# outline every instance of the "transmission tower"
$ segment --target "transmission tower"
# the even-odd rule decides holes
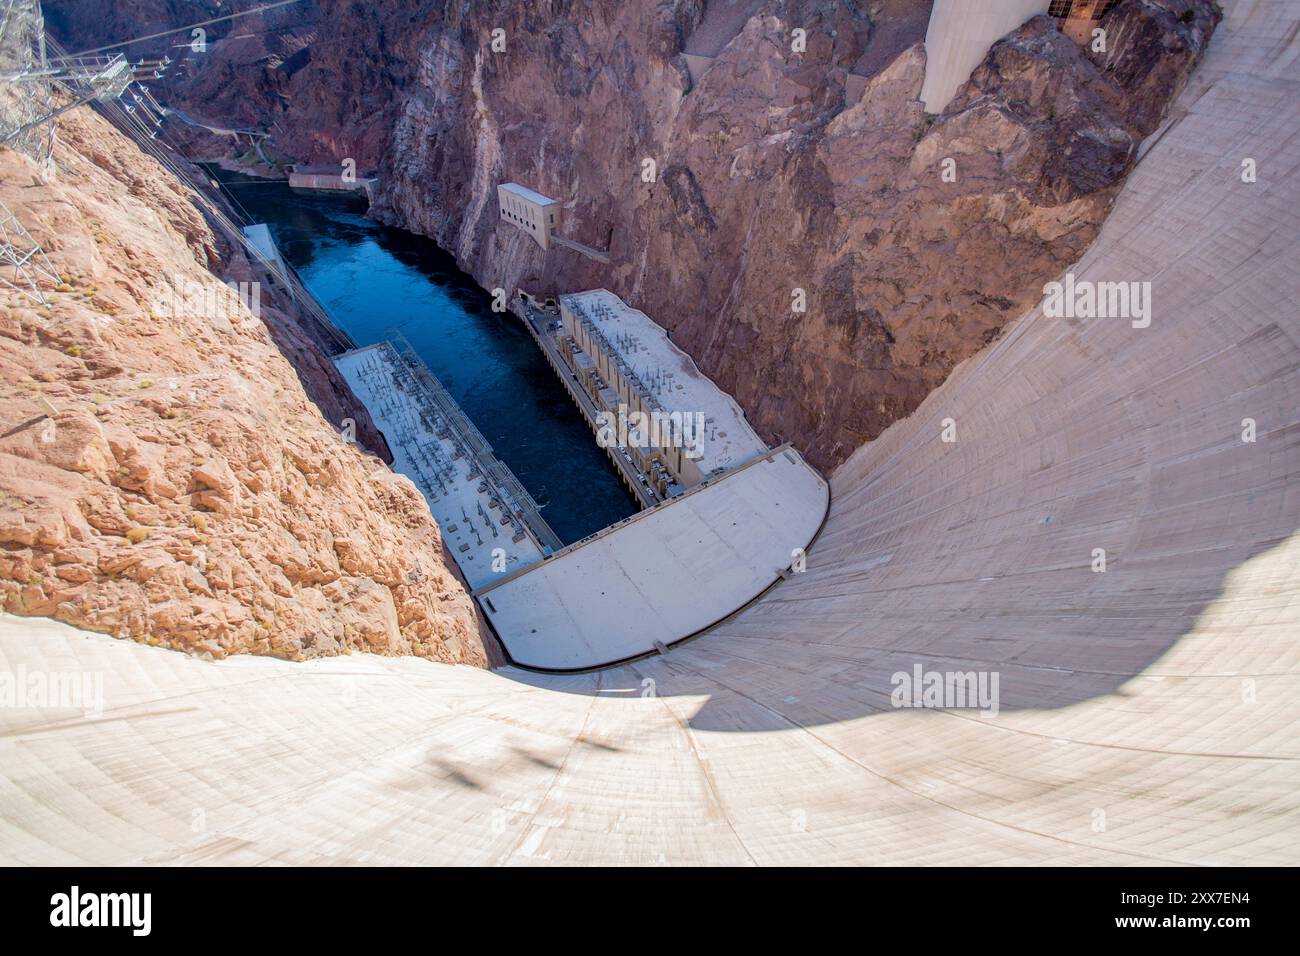
[[[4,204],[0,202],[0,284],[25,295],[42,305],[49,304],[41,288],[42,282],[58,285],[61,280],[42,248]]]
[[[0,146],[10,147],[32,159],[41,177],[54,175],[55,119],[63,112],[93,100],[115,100],[127,92],[140,69],[160,76],[160,65],[132,64],[121,54],[70,56],[45,35],[43,15],[39,0],[0,0]],[[47,304],[41,285],[60,281],[44,251],[7,207],[0,203],[0,285],[17,291],[42,304]],[[160,109],[147,90],[136,89],[125,107],[132,122],[153,135],[161,122]]]
[[[140,76],[160,77],[172,61],[165,57],[160,61],[131,63],[122,53],[69,54],[45,35],[40,0],[0,0],[0,115],[0,144],[14,148],[31,157],[43,173],[53,173],[54,121],[60,114],[93,100],[108,101],[121,97]],[[143,105],[146,116],[155,128],[162,124],[157,105],[146,91],[136,90],[127,109],[132,114]]]
[[[55,109],[53,86],[46,52],[44,22],[39,0],[0,0],[0,96],[0,143],[22,152],[35,162],[43,174],[52,172],[55,129],[52,115]]]

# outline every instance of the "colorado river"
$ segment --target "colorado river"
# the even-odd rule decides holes
[[[281,252],[336,323],[362,347],[386,339],[388,329],[399,329],[542,508],[544,518],[565,543],[573,542],[634,513],[638,508],[530,336],[513,314],[491,312],[489,295],[459,270],[453,258],[428,239],[366,219],[366,201],[358,197],[292,191],[284,182],[255,179],[211,169],[254,220],[267,223]]]

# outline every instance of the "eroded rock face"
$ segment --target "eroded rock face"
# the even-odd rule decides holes
[[[435,238],[486,288],[521,286],[542,293],[606,286],[657,319],[740,404],[765,439],[793,441],[817,465],[828,469],[912,409],[964,359],[986,344],[1090,244],[1144,137],[1151,134],[1207,44],[1220,15],[1212,0],[1124,0],[1106,17],[1107,51],[1081,49],[1041,16],[999,42],[941,116],[927,116],[916,99],[924,73],[925,0],[849,4],[819,0],[750,0],[721,15],[699,0],[596,0],[590,3],[361,4],[322,0],[286,28],[283,12],[268,12],[274,39],[217,42],[175,93],[197,110],[274,130],[273,149],[310,163],[354,160],[381,175],[377,217]],[[546,253],[497,217],[495,185],[519,181],[565,202],[565,236],[612,251],[610,267],[558,246]],[[706,49],[717,56],[696,84],[681,53]],[[806,31],[806,50],[791,50],[794,29]],[[642,181],[645,160],[655,161],[655,182]],[[505,51],[491,49],[494,30],[504,31]]]
[[[215,236],[179,184],[113,129],[84,109],[60,120],[59,178],[42,183],[25,157],[0,148],[0,198],[42,243],[63,280],[44,307],[6,289],[0,295],[0,606],[13,613],[50,616],[80,627],[212,656],[249,652],[299,659],[359,650],[485,665],[496,652],[442,546],[439,532],[416,488],[366,448],[342,440],[336,424],[353,417],[361,445],[382,453],[384,442],[332,367],[299,326],[291,304],[262,289],[259,318],[218,279],[248,279],[250,266]]]
[[[859,101],[840,109],[809,74],[772,41],[790,22],[751,20],[685,101],[667,138],[667,173],[633,213],[644,249],[624,248],[624,261],[642,259],[625,281],[630,295],[673,330],[675,338],[739,401],[767,438],[793,440],[818,464],[829,468],[911,410],[963,360],[996,337],[1004,325],[1036,301],[1043,285],[1080,257],[1101,224],[1144,136],[1148,135],[1208,37],[1214,19],[1188,30],[1160,4],[1136,3],[1121,7],[1130,21],[1164,24],[1140,34],[1149,39],[1179,34],[1180,54],[1147,46],[1143,55],[1164,57],[1163,83],[1129,87],[1103,56],[1094,60],[1041,16],[996,45],[945,114],[929,118],[916,100],[924,75],[924,46],[915,45],[870,79]],[[1140,31],[1114,25],[1113,61],[1127,62],[1137,54],[1115,52]],[[792,309],[796,288],[807,297],[806,314]]]
[[[657,319],[741,405],[766,439],[792,441],[826,469],[912,409],[964,359],[996,337],[1092,240],[1144,137],[1152,132],[1207,43],[1219,16],[1211,0],[1125,0],[1108,17],[1109,51],[1097,54],[1073,44],[1049,17],[1036,18],[998,44],[942,116],[926,116],[917,98],[926,65],[923,43],[882,58],[873,36],[898,46],[901,34],[853,5],[811,2],[757,4],[715,59],[695,84],[681,56],[705,10],[700,3],[592,3],[579,15],[564,5],[485,3],[401,15],[323,5],[312,65],[328,74],[344,45],[363,63],[405,61],[415,69],[391,94],[399,106],[388,145],[376,155],[369,118],[353,117],[308,158],[324,162],[358,151],[381,166],[380,218],[434,236],[487,288],[522,286],[541,293],[607,286]],[[560,247],[546,253],[498,219],[493,189],[513,179],[566,202],[564,234],[613,253],[609,268]],[[846,103],[847,73],[871,71],[860,98]],[[794,28],[807,31],[806,51],[791,51]],[[493,29],[505,30],[506,52],[490,50]],[[641,181],[646,159],[656,163],[655,182]],[[291,101],[286,124],[295,131],[301,121]],[[887,4],[879,17],[903,17],[897,4]]]
[[[176,95],[212,110],[240,91],[225,110],[244,123],[259,111],[277,150],[317,164],[350,158],[380,173],[379,219],[433,236],[487,289],[520,285],[543,294],[604,285],[654,317],[739,402],[764,438],[793,441],[818,467],[831,468],[920,402],[960,362],[990,341],[1089,245],[1137,154],[1204,50],[1220,16],[1212,0],[1124,0],[1106,18],[1106,52],[1077,47],[1047,16],[1035,18],[996,45],[941,116],[927,116],[916,99],[924,73],[925,0],[890,0],[864,5],[810,1],[751,0],[722,15],[699,1],[596,1],[577,10],[560,3],[360,4],[324,0],[258,52],[243,39],[218,44]],[[608,268],[561,246],[547,252],[498,219],[494,187],[512,178],[565,202],[563,235],[612,251]],[[717,56],[694,83],[681,52],[706,49]],[[806,30],[806,51],[791,49],[795,29]],[[655,163],[655,182],[641,181],[646,159]],[[491,49],[494,29],[503,31],[504,52]]]

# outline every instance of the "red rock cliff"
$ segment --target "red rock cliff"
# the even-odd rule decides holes
[[[48,308],[6,288],[0,293],[0,606],[13,613],[50,616],[80,627],[213,656],[250,652],[300,659],[360,650],[485,665],[496,652],[443,548],[438,530],[416,488],[368,451],[343,441],[331,421],[355,417],[360,442],[379,449],[383,442],[329,363],[298,326],[291,306],[264,290],[259,321],[221,282],[248,276],[248,266],[208,226],[183,186],[104,121],[82,107],[61,119],[57,179],[42,182],[25,156],[0,148],[0,199],[46,249],[62,282],[47,287]]]

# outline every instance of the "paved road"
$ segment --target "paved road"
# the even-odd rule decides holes
[[[264,138],[270,134],[261,131],[241,128],[231,128],[216,126],[199,121],[190,116],[184,110],[163,106],[163,112],[167,115],[174,115],[189,125],[206,129],[215,134],[228,136],[247,135],[255,139]]]

